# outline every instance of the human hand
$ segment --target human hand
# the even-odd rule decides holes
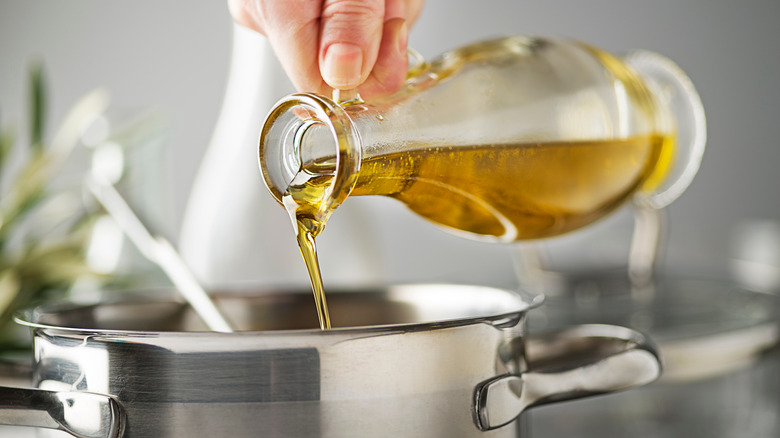
[[[357,87],[363,99],[389,94],[399,89],[405,79],[408,66],[407,46],[408,30],[419,14],[424,0],[227,0],[230,12],[235,21],[266,36],[294,86],[300,91],[330,95],[332,89],[349,90]]]

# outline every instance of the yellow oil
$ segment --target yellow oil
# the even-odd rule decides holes
[[[324,330],[331,328],[330,320],[316,248],[316,238],[322,230],[325,224],[316,213],[320,205],[321,194],[327,185],[328,177],[315,177],[302,172],[292,183],[283,197],[282,201],[293,223],[296,234],[297,243],[305,264],[311,282],[320,328]]]
[[[554,142],[464,147],[425,148],[365,159],[351,195],[384,195],[398,199],[419,215],[456,232],[467,233],[472,237],[507,242],[556,236],[582,227],[604,216],[637,191],[650,191],[661,182],[671,162],[672,154],[665,151],[674,146],[669,137],[651,135],[625,139],[569,142]]]
[[[661,183],[672,163],[674,143],[671,136],[647,135],[622,139],[564,142],[545,142],[499,145],[424,147],[364,159],[351,196],[380,195],[395,198],[419,215],[449,230],[476,238],[504,242],[544,238],[559,235],[582,227],[604,216],[638,192],[650,192]],[[310,275],[321,328],[330,328],[330,323],[318,261],[315,241],[329,215],[322,212],[322,204],[331,176],[300,172],[282,200],[296,228],[298,244]]]

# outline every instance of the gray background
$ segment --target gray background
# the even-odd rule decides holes
[[[776,134],[780,120],[780,48],[780,3],[775,0],[749,0],[741,2],[718,0],[571,0],[519,1],[429,0],[411,35],[410,44],[428,58],[470,41],[499,35],[528,34],[574,37],[616,53],[637,47],[656,51],[671,57],[688,73],[699,90],[707,113],[709,140],[701,170],[691,187],[670,209],[671,230],[668,263],[683,270],[719,272],[727,267],[733,231],[742,221],[756,219],[780,220],[780,149]],[[25,69],[31,58],[44,60],[51,94],[51,124],[58,122],[72,101],[99,85],[112,90],[113,107],[123,111],[154,107],[168,116],[169,130],[165,147],[159,150],[156,163],[148,164],[147,177],[159,182],[162,214],[155,226],[175,242],[190,189],[220,111],[230,58],[232,24],[224,1],[140,0],[130,2],[99,0],[1,0],[0,17],[0,124],[20,123],[24,119]],[[447,249],[458,245],[464,253],[478,247],[452,242],[453,237],[445,236]],[[254,144],[247,144],[247,160],[255,159]],[[412,256],[407,263],[420,265]]]

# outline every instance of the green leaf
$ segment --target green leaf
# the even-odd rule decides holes
[[[43,247],[35,247],[23,257],[16,269],[21,282],[26,285],[33,285],[47,287],[67,286],[83,276],[94,276],[95,274],[84,258],[82,243],[77,240],[61,242]]]
[[[3,220],[0,224],[0,247],[8,238],[8,234],[12,232],[15,226],[45,198],[45,186],[50,177],[49,169],[51,158],[44,150],[34,152],[34,156],[30,158],[13,183],[0,199],[0,216]]]
[[[107,108],[110,100],[108,90],[99,88],[84,96],[75,103],[68,112],[49,143],[51,152],[54,157],[55,168],[60,168],[58,163],[62,163],[70,154],[73,149],[79,142],[83,133],[83,129],[85,122],[103,113]]]
[[[34,62],[30,68],[30,135],[31,147],[34,149],[41,149],[43,144],[46,107],[45,88],[42,64],[39,62]]]
[[[13,131],[10,129],[2,130],[2,126],[0,126],[0,175],[2,175],[2,168],[9,153],[14,143],[14,138]]]
[[[0,315],[2,315],[3,319],[14,310],[12,305],[14,302],[19,290],[19,282],[13,270],[8,269],[4,271],[0,271]]]

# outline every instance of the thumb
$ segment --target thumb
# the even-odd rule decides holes
[[[320,28],[319,64],[322,77],[329,86],[340,89],[348,89],[355,88],[366,80],[376,61],[382,36],[385,7],[383,0],[325,0],[323,7]]]

